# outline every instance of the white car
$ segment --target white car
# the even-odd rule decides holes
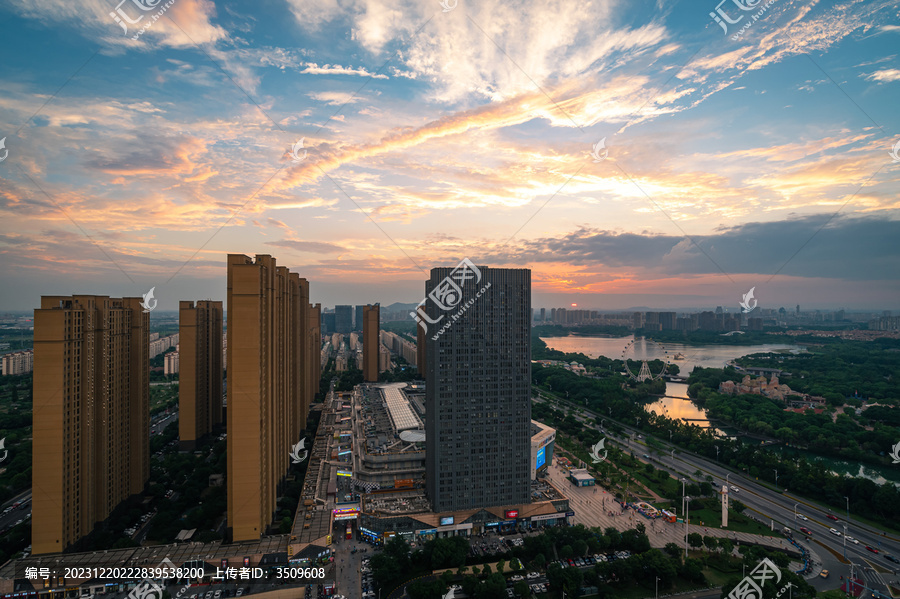
[[[800,519],[804,521],[808,521],[808,519],[805,515],[801,514],[797,513],[799,514],[796,514],[796,518]]]
[[[833,528],[830,528],[829,531],[832,534],[836,536],[841,536],[841,533],[837,530]]]
[[[859,543],[859,541],[854,538],[850,536],[846,536],[846,539],[847,541],[858,545]]]
[[[735,486],[733,484],[730,488],[731,492],[736,493],[738,493],[740,489]]]

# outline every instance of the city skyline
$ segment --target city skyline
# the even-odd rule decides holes
[[[28,310],[44,295],[77,292],[133,298],[155,288],[160,308],[174,310],[182,298],[226,299],[219,276],[228,252],[273,253],[321,284],[312,301],[327,304],[393,303],[415,297],[429,269],[461,261],[532,269],[535,305],[583,304],[593,297],[598,309],[705,304],[732,306],[752,286],[763,305],[896,309],[900,257],[898,212],[900,117],[895,109],[900,70],[896,48],[900,24],[892,3],[774,2],[748,30],[726,32],[709,15],[716,4],[607,3],[577,8],[555,1],[519,5],[496,0],[442,11],[439,3],[337,3],[330,0],[292,0],[237,8],[203,0],[178,0],[159,21],[125,35],[102,0],[88,0],[76,7],[45,0],[4,5],[6,63],[0,66],[0,118],[2,203],[0,310]]]

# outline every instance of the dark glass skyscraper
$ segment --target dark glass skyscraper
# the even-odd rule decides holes
[[[354,331],[363,331],[364,318],[363,313],[365,306],[361,305],[355,305],[355,310]]]
[[[335,305],[335,332],[347,335],[353,330],[352,322],[353,314],[353,307],[349,305]]]
[[[426,284],[427,346],[426,382],[426,491],[436,513],[492,506],[527,504],[530,500],[530,427],[531,413],[530,390],[531,377],[530,326],[530,270],[477,267],[466,261],[456,268],[434,268]]]

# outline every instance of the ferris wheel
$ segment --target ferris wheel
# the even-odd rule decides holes
[[[668,352],[662,344],[642,336],[637,337],[627,344],[622,353],[622,358],[626,373],[630,378],[639,382],[659,379],[666,373],[670,362]],[[658,373],[653,373],[648,363],[656,360],[663,362],[663,366]],[[628,365],[629,360],[642,362],[640,370],[636,375]]]

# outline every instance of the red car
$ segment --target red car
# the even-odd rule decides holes
[[[839,519],[835,516],[831,514],[827,514],[826,517],[834,521],[839,521]]]
[[[812,532],[808,529],[804,527],[802,527],[800,528],[801,532],[802,532],[807,535],[812,535]]]
[[[875,548],[868,546],[865,548],[871,552],[878,554],[879,552],[879,550]]]

